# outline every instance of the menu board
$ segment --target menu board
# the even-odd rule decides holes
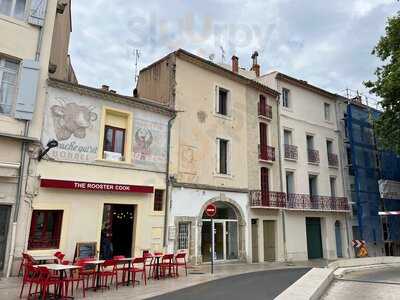
[[[89,258],[95,258],[97,253],[97,242],[77,242],[76,245],[75,251],[74,260],[78,259]]]

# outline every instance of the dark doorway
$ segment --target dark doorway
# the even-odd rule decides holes
[[[1,205],[0,206],[0,272],[2,269],[3,271],[6,252],[7,241],[10,218],[11,206]]]
[[[321,229],[320,218],[313,218],[309,217],[311,218],[306,218],[306,230],[307,240],[308,258],[310,259],[314,259],[323,258],[322,242],[321,235]]]
[[[100,248],[100,258],[105,259],[109,259],[117,255],[123,255],[127,257],[132,257],[132,250],[133,230],[135,211],[135,205],[107,204],[105,204],[103,214],[102,228]]]

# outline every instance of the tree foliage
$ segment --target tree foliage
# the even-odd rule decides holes
[[[395,16],[388,18],[387,25],[385,29],[385,35],[381,37],[379,41],[371,53],[377,56],[384,64],[375,70],[376,81],[368,81],[364,83],[366,87],[370,88],[370,91],[382,99],[380,103],[383,109],[383,113],[380,116],[374,123],[374,130],[381,146],[386,149],[391,150],[400,155],[400,10]]]

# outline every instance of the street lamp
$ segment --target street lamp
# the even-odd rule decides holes
[[[39,156],[38,157],[38,161],[42,161],[41,160],[44,156],[45,155],[47,154],[49,150],[58,146],[58,141],[54,139],[53,139],[49,141],[46,146],[47,146],[47,148],[43,150],[40,150]]]

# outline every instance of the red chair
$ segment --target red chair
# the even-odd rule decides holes
[[[25,266],[30,262],[32,264],[33,264],[33,260],[30,255],[26,253],[22,253],[22,257],[18,273],[18,278],[22,272],[22,276],[25,270]]]
[[[154,256],[149,252],[145,252],[143,256],[145,260],[145,265],[147,270],[148,268],[148,280],[151,276],[152,272],[153,272],[153,277],[154,275],[155,261]]]
[[[178,272],[179,267],[183,267],[185,269],[186,275],[187,276],[188,274],[187,269],[186,254],[185,252],[181,252],[181,253],[176,254],[175,259],[175,264],[174,262],[176,269],[176,275],[179,276],[179,272]]]
[[[113,283],[113,279],[115,276],[116,282],[118,282],[118,278],[117,267],[115,260],[110,259],[112,260],[107,260],[101,265],[101,269],[98,275],[100,278],[100,285],[101,287],[105,287],[109,289],[111,284]],[[108,278],[109,278],[111,277],[110,285],[108,285]],[[116,289],[118,289],[118,284],[116,284]]]
[[[127,258],[123,255],[116,255],[118,256],[113,256],[113,260],[114,259],[116,263],[117,277],[116,285],[122,284],[126,283],[125,279],[126,275],[129,271],[129,268],[128,263],[125,259],[125,261],[119,261],[119,260]],[[122,272],[122,277],[121,281],[118,281],[118,274],[121,274]]]
[[[92,267],[88,266],[87,261],[90,259],[80,259],[76,261],[74,265],[83,267],[79,269],[79,276],[82,276],[85,280],[86,278],[86,287],[85,289],[93,288],[95,287],[96,279],[96,269]],[[91,285],[89,285],[89,282],[91,278]]]
[[[37,268],[33,267],[32,262],[29,262],[24,265],[22,284],[22,285],[19,297],[22,298],[23,293],[25,285],[29,283],[29,286],[28,299],[31,294],[32,289],[33,285],[36,285],[34,294],[36,300],[36,298],[38,294],[38,289],[40,285],[40,274]]]
[[[163,255],[160,265],[160,266],[161,275],[164,277],[167,275],[172,277],[176,275],[175,268],[174,258],[174,254],[167,254]],[[168,269],[168,274],[166,274],[166,270]]]
[[[47,296],[50,295],[50,287],[54,287],[54,291],[53,295],[61,294],[61,297],[64,298],[63,289],[63,283],[59,278],[55,277],[53,277],[50,271],[45,267],[36,267],[38,270],[39,274],[40,284],[42,299],[46,299]]]
[[[73,297],[74,283],[76,283],[76,289],[80,288],[79,287],[79,283],[83,283],[82,284],[83,297],[85,298],[85,293],[86,289],[85,284],[85,276],[80,271],[80,269],[74,269],[76,270],[71,270],[68,277],[63,278],[64,293],[64,297]],[[69,296],[69,294],[68,289],[70,285],[71,296]]]
[[[136,280],[136,273],[141,273],[142,275],[142,280],[144,280],[144,284],[146,285],[147,284],[146,277],[146,266],[145,261],[147,260],[143,257],[137,257],[139,258],[134,258],[132,261],[130,270],[128,271],[132,273],[132,282],[133,282],[132,286],[134,287]]]

